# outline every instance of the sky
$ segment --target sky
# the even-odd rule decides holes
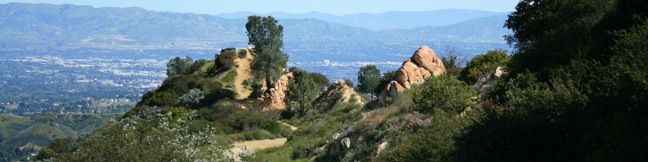
[[[490,11],[513,11],[516,4],[519,0],[0,0],[0,3],[18,2],[29,3],[72,4],[81,5],[88,5],[96,7],[141,7],[149,10],[173,12],[208,14],[213,14],[237,12],[244,11],[248,12],[263,13],[277,12],[296,13],[318,12],[339,15],[359,13],[379,13],[391,11],[427,11],[443,9],[468,9]]]

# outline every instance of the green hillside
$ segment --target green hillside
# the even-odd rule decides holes
[[[358,85],[368,94],[356,93],[356,84],[344,79],[331,83],[323,75],[287,67],[287,56],[282,50],[283,27],[272,17],[251,16],[245,24],[252,47],[243,54],[240,49],[225,49],[212,60],[193,60],[188,57],[171,59],[167,65],[167,78],[159,88],[144,95],[139,104],[119,119],[78,140],[58,140],[39,152],[37,159],[63,161],[429,161],[648,161],[648,81],[648,4],[639,0],[622,1],[612,0],[575,1],[551,0],[547,1],[523,0],[509,16],[506,26],[515,32],[505,38],[516,47],[516,51],[493,50],[476,56],[463,67],[455,57],[438,58],[431,47],[422,46],[396,71],[381,73],[369,64],[361,68]],[[254,56],[248,67],[240,63],[248,56]],[[250,96],[240,95],[242,89],[251,90]],[[56,131],[35,131],[42,134],[55,135]],[[251,75],[242,78],[240,71],[249,71]]]
[[[0,158],[7,160],[25,160],[29,155],[42,147],[47,147],[52,140],[63,138],[75,138],[81,135],[90,133],[107,122],[112,118],[117,116],[117,114],[113,115],[61,115],[55,114],[44,113],[25,116],[19,116],[11,114],[0,114],[0,148],[2,151]]]

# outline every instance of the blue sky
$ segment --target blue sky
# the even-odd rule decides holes
[[[424,11],[453,8],[454,9],[468,9],[492,11],[513,11],[516,4],[519,0],[0,0],[0,3],[16,2],[35,3],[70,4],[85,5],[89,5],[97,7],[140,7],[151,10],[175,12],[187,12],[194,13],[213,14],[245,11],[261,13],[278,12],[298,13],[315,12],[321,12],[339,15],[343,14],[362,13],[378,13],[392,11]]]

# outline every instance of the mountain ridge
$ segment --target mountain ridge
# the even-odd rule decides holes
[[[496,12],[465,9],[439,9],[441,10],[421,11],[392,11],[377,13],[359,13],[339,15],[318,12],[296,13],[274,12],[266,13],[244,12],[237,12],[217,14],[215,15],[227,18],[243,18],[247,15],[255,14],[258,15],[269,15],[274,16],[280,19],[304,19],[311,18],[323,20],[329,22],[338,23],[353,27],[359,27],[375,31],[385,30],[406,29],[412,29],[424,27],[432,27],[445,26],[467,21],[486,17],[507,15],[507,12]]]
[[[18,47],[26,45],[48,48],[97,48],[154,49],[192,49],[215,50],[214,47],[233,46],[244,46],[246,40],[243,25],[246,19],[230,19],[204,14],[178,13],[151,11],[140,8],[120,8],[108,7],[96,8],[88,6],[16,3],[0,4],[0,30],[4,38],[0,41],[8,47]],[[279,19],[289,33],[285,37],[287,42],[320,41],[324,39],[339,42],[381,42],[390,41],[397,37],[402,40],[419,39],[434,39],[443,40],[448,37],[438,37],[433,34],[429,35],[417,35],[419,29],[399,29],[394,32],[381,32],[318,19]],[[452,37],[470,41],[470,35],[463,37],[461,32],[454,32]],[[488,41],[498,42],[504,42],[500,37],[487,37]],[[498,29],[489,29],[495,32],[487,32],[504,35],[507,31],[502,32]],[[441,27],[431,27],[430,30],[436,30]],[[503,25],[504,21],[497,24]]]

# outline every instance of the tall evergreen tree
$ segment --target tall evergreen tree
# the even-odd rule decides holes
[[[321,93],[320,90],[321,90],[316,82],[313,78],[312,75],[307,72],[296,68],[291,69],[294,76],[288,85],[287,103],[289,103],[292,110],[298,113],[298,115],[303,116],[306,112],[311,106],[312,101]]]
[[[253,62],[252,71],[259,80],[265,80],[265,86],[270,87],[273,81],[280,77],[287,65],[288,57],[282,50],[283,46],[282,36],[283,38],[283,27],[279,25],[277,20],[271,16],[266,17],[254,16],[249,16],[246,25],[247,33],[249,40],[249,44],[254,46],[254,51],[256,56]]]

